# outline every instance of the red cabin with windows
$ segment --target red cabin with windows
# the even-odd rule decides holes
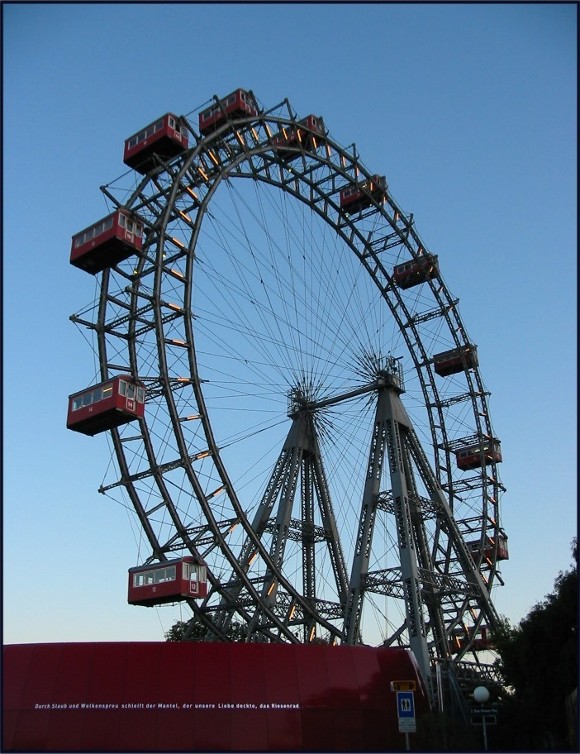
[[[507,544],[507,537],[504,533],[497,536],[497,554],[495,547],[495,540],[490,537],[486,537],[483,552],[484,559],[492,562],[510,559]],[[474,557],[478,560],[481,550],[481,540],[467,542],[467,546]]]
[[[469,470],[479,468],[492,462],[499,463],[502,461],[501,449],[499,440],[493,438],[490,440],[484,440],[480,443],[474,444],[455,450],[456,459],[458,468],[462,470]]]
[[[132,136],[125,140],[124,155],[123,162],[143,175],[155,166],[155,154],[164,159],[168,159],[181,153],[187,149],[189,144],[188,134],[183,120],[172,113],[167,113],[156,121]]]
[[[106,381],[69,396],[67,423],[67,428],[90,436],[119,426],[144,416],[145,394],[144,384],[127,374],[121,374]]]
[[[178,602],[187,599],[205,597],[207,593],[207,568],[205,564],[201,564],[193,556],[188,556],[178,559],[129,569],[128,588],[128,604],[140,605],[149,607],[162,604]]]
[[[112,267],[131,256],[141,251],[143,240],[143,224],[136,216],[123,208],[118,210],[73,236],[70,259],[71,264],[92,274],[96,274],[107,268]]]
[[[374,175],[370,179],[358,184],[352,185],[347,187],[340,192],[340,207],[345,213],[350,214],[371,206],[374,200],[380,202],[384,197],[387,186],[385,176]]]
[[[472,651],[481,651],[490,649],[492,646],[489,628],[488,626],[480,626],[476,633],[473,627],[466,629],[458,628],[453,631],[450,643],[450,651],[453,655],[463,649],[471,642],[469,648]]]
[[[393,278],[397,286],[402,289],[407,289],[427,281],[437,276],[439,272],[438,257],[433,255],[425,255],[421,257],[407,261],[394,267],[393,272]]]
[[[229,118],[238,118],[258,115],[258,108],[255,99],[251,93],[243,89],[238,89],[233,92],[210,107],[199,113],[199,130],[202,135],[207,134],[215,130]]]
[[[433,357],[434,368],[436,373],[441,376],[446,376],[464,371],[465,369],[474,368],[478,366],[477,347],[473,345],[467,345],[437,354]]]
[[[288,161],[298,158],[302,152],[292,149],[288,149],[288,147],[301,147],[308,150],[315,150],[326,133],[323,120],[320,116],[310,115],[300,120],[297,126],[285,128],[272,138],[272,144],[276,151],[278,156]]]

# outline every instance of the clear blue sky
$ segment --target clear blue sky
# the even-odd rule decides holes
[[[344,145],[356,142],[363,164],[387,175],[392,196],[414,217],[419,234],[444,262],[446,286],[460,299],[461,316],[479,349],[481,373],[489,391],[494,429],[503,442],[503,525],[509,536],[510,560],[502,565],[505,587],[496,591],[496,609],[516,623],[552,588],[555,576],[571,564],[570,544],[577,530],[576,448],[577,10],[574,4],[461,5],[357,5],[4,4],[4,642],[161,639],[179,611],[138,609],[126,606],[126,569],[137,562],[136,536],[128,512],[97,492],[111,460],[105,437],[85,438],[65,430],[67,395],[91,382],[96,368],[91,348],[67,317],[93,299],[96,280],[69,266],[70,236],[107,212],[99,187],[123,173],[123,140],[164,112],[188,113],[215,94],[223,95],[240,86],[252,89],[266,107],[288,98],[298,113],[322,113],[335,139]]]

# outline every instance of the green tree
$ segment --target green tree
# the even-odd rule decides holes
[[[517,627],[512,627],[506,619],[494,635],[494,642],[500,658],[498,664],[505,680],[507,691],[501,724],[493,736],[507,749],[542,750],[571,749],[575,743],[570,741],[565,699],[577,688],[578,672],[577,633],[578,603],[577,540],[573,541],[574,564],[571,570],[559,574],[555,581],[554,590],[541,602],[535,605]]]
[[[212,639],[208,634],[207,628],[202,624],[193,620],[191,621],[177,621],[165,634],[165,638],[167,642],[190,641],[211,641]],[[227,633],[229,641],[238,642],[245,640],[245,636],[242,628],[240,624],[234,622],[229,627]]]
[[[185,636],[189,623],[185,621],[177,621],[165,635],[166,642],[178,642],[186,640]],[[190,634],[187,639],[191,641],[203,641],[205,638],[206,630],[204,626],[198,623],[193,626]]]

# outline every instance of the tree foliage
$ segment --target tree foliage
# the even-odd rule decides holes
[[[502,727],[497,732],[505,748],[530,750],[570,749],[575,743],[570,740],[569,721],[566,717],[566,699],[577,688],[578,668],[577,636],[578,604],[577,540],[573,541],[573,553],[575,564],[571,570],[559,574],[555,581],[554,590],[531,609],[528,615],[514,628],[505,619],[494,635],[494,642],[500,658],[498,664],[504,678],[508,691],[505,701]]]
[[[190,622],[182,621],[177,621],[165,635],[166,642],[178,642],[186,640],[186,631]],[[191,641],[204,641],[206,630],[201,624],[198,624],[193,626],[190,634],[187,639]]]
[[[165,634],[165,638],[168,642],[191,641],[211,641],[212,637],[208,635],[208,630],[203,624],[192,619],[191,621],[177,621]],[[238,642],[245,640],[245,635],[240,624],[234,622],[229,627],[227,633],[229,641]]]

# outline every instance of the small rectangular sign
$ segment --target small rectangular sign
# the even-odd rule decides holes
[[[399,733],[416,733],[416,720],[413,716],[413,718],[399,718],[398,723]]]
[[[391,681],[390,686],[392,691],[416,691],[416,682],[413,680],[404,680],[402,681]]]
[[[481,713],[471,713],[470,720],[472,725],[495,725],[497,722],[497,718],[495,714],[488,714],[479,712]]]
[[[415,718],[414,696],[413,692],[397,692],[397,713],[399,718]]]

